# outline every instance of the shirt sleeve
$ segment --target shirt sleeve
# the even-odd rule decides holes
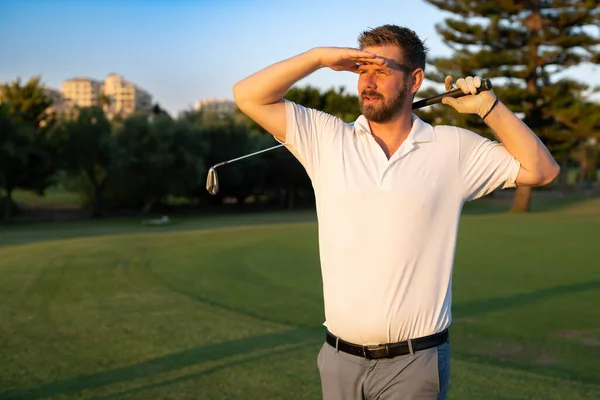
[[[339,124],[343,122],[338,118],[324,112],[302,106],[290,101],[285,100],[286,112],[286,135],[285,146],[298,160],[302,164],[310,178],[314,180],[321,164],[324,155],[329,153],[332,141],[331,139],[339,130]]]
[[[518,173],[520,169],[520,163],[508,152],[503,144],[491,140],[465,129],[457,128],[459,140],[459,171],[465,201],[472,201],[490,193],[501,185],[502,189],[515,187]]]

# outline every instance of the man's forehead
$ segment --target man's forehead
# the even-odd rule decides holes
[[[370,62],[364,62],[360,64],[359,69],[378,70],[392,70],[403,71],[408,68],[404,65],[399,63],[395,60],[383,57],[379,57],[386,61],[386,65],[381,65]]]

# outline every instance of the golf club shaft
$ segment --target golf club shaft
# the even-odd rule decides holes
[[[228,164],[234,162],[250,157],[266,152],[273,150],[277,148],[285,146],[283,145],[285,144],[281,144],[268,148],[249,154],[242,156],[216,164],[211,168],[214,168]]]

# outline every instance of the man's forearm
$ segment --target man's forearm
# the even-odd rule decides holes
[[[321,66],[318,49],[313,49],[306,52],[288,59],[272,65],[250,76],[235,84],[233,91],[236,102],[241,109],[245,103],[250,103],[260,105],[266,105],[275,103],[282,99],[288,90],[298,81],[319,69]]]
[[[559,166],[554,159],[546,147],[528,126],[503,104],[500,101],[484,120],[513,157],[520,162],[521,166],[527,173],[521,178],[522,184],[529,185],[544,185],[549,183],[556,178],[560,170]]]

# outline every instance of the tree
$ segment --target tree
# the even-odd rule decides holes
[[[326,91],[322,94],[323,104],[323,111],[330,114],[338,117],[347,123],[355,121],[361,114],[358,96],[345,93],[345,87],[339,87],[338,89],[332,88]]]
[[[7,220],[11,218],[15,207],[12,198],[12,194],[15,188],[27,189],[42,193],[50,183],[50,178],[54,171],[54,167],[48,149],[45,135],[52,125],[52,120],[47,111],[52,102],[45,93],[39,77],[34,77],[24,84],[18,79],[13,82],[0,85],[0,101],[1,105],[0,116],[1,123],[0,138],[0,184],[6,192],[6,198],[4,207],[3,218]]]
[[[104,113],[99,107],[79,108],[76,118],[69,120],[62,120],[55,125],[48,135],[57,159],[57,167],[80,179],[82,190],[92,217],[99,217],[102,212],[102,198],[108,176],[108,170],[110,163],[110,148],[111,126]]]
[[[185,120],[175,121],[165,114],[154,115],[151,122],[148,116],[134,115],[127,118],[117,128],[112,140],[110,179],[109,191],[111,199],[119,205],[137,208],[144,213],[149,212],[170,195],[187,196],[204,181],[205,175],[204,161],[205,147],[200,132]]]
[[[185,120],[172,121],[171,128],[171,145],[170,150],[174,156],[174,162],[171,169],[172,177],[169,179],[170,183],[169,193],[174,196],[192,198],[199,187],[205,188],[205,178],[208,169],[205,164],[205,159],[207,155],[207,146],[206,139],[202,135],[202,130]]]
[[[555,93],[550,93],[556,100],[549,105],[547,112],[554,117],[556,123],[545,128],[543,135],[548,138],[548,147],[558,158],[563,166],[561,182],[566,184],[566,178],[570,158],[576,159],[579,166],[579,171],[577,175],[577,181],[581,186],[588,185],[595,179],[596,169],[596,145],[600,138],[600,104],[586,99],[584,93],[589,89],[587,85],[568,79],[562,79],[550,88]]]
[[[13,191],[18,185],[26,171],[32,154],[35,150],[33,143],[33,139],[35,134],[34,129],[31,125],[16,122],[9,114],[9,106],[6,104],[0,104],[0,186],[5,190],[6,194],[0,214],[4,220],[8,220],[12,217],[14,206],[12,195]]]
[[[200,110],[187,113],[185,117],[199,129],[199,133],[205,145],[204,159],[206,171],[212,166],[223,161],[233,159],[268,147],[268,137],[258,131],[250,129],[244,116],[238,113],[227,114],[205,110]],[[218,170],[220,185],[220,191],[216,196],[208,195],[204,186],[199,189],[198,198],[208,198],[211,203],[220,204],[224,197],[233,197],[237,199],[238,203],[242,203],[247,197],[260,191],[264,188],[266,174],[268,169],[267,160],[264,156],[258,156],[225,166]]]
[[[506,0],[483,2],[460,0],[425,0],[429,3],[443,10],[453,13],[455,17],[446,18],[444,23],[436,26],[444,41],[455,52],[451,57],[434,59],[431,63],[440,73],[430,73],[428,78],[442,83],[444,75],[478,75],[490,78],[505,78],[506,82],[503,86],[497,85],[494,90],[513,111],[524,114],[524,121],[545,142],[560,138],[543,136],[552,132],[546,128],[557,123],[551,106],[561,98],[552,95],[555,77],[570,67],[584,63],[600,63],[600,35],[598,31],[600,20],[600,9],[597,5],[597,0],[530,0],[526,1]],[[518,187],[516,191],[512,211],[530,211],[531,188]]]
[[[30,123],[37,127],[44,124],[42,122],[47,116],[46,111],[52,104],[51,98],[46,95],[45,88],[41,81],[41,77],[37,76],[31,78],[24,84],[21,83],[21,79],[17,78],[15,81],[3,84],[0,88],[0,102],[6,103],[8,108],[7,112],[15,121]]]

